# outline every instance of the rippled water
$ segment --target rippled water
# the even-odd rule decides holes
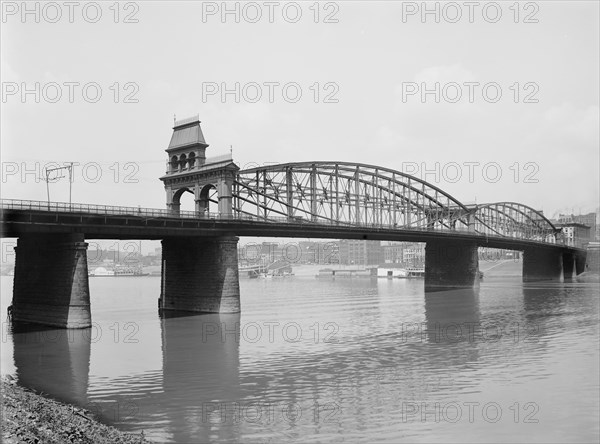
[[[34,332],[10,332],[4,323],[2,346],[2,373],[14,374],[20,384],[41,390],[53,397],[85,406],[124,431],[143,432],[158,442],[509,442],[597,442],[599,438],[599,284],[522,284],[518,276],[489,274],[477,289],[424,294],[421,280],[319,279],[312,277],[241,281],[242,315],[211,315],[159,318],[157,307],[160,278],[90,278],[94,328],[82,331],[46,330]],[[12,278],[2,277],[2,313],[11,299]]]

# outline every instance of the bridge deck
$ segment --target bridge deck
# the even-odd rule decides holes
[[[143,239],[154,240],[175,237],[207,237],[229,235],[246,236],[306,238],[353,239],[422,242],[447,239],[474,242],[478,245],[487,247],[520,250],[530,247],[570,250],[579,249],[561,244],[553,244],[541,241],[497,236],[490,236],[458,230],[431,230],[420,228],[401,228],[379,225],[360,225],[317,223],[299,219],[271,218],[267,221],[249,215],[236,215],[228,216],[181,211],[179,215],[174,215],[167,210],[130,207],[59,203],[32,201],[0,200],[2,211],[0,219],[1,237],[16,237],[29,233],[83,233],[87,239]]]

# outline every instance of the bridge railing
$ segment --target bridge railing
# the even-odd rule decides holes
[[[50,202],[27,200],[0,199],[0,209],[5,210],[23,210],[73,214],[110,215],[150,218],[202,219],[248,221],[274,223],[314,224],[325,225],[345,225],[352,226],[351,224],[322,221],[315,222],[300,218],[276,217],[271,216],[267,218],[253,215],[236,213],[228,215],[226,214],[190,211],[120,206],[74,203],[60,202]]]
[[[23,210],[65,213],[81,213],[99,215],[118,215],[144,217],[163,217],[186,218],[201,218],[216,217],[220,215],[190,211],[176,211],[165,209],[156,209],[137,207],[132,207],[105,205],[75,203],[57,202],[49,202],[25,200],[0,199],[0,207],[4,210]]]
[[[346,222],[320,219],[315,221],[298,217],[274,216],[264,217],[253,215],[236,213],[228,215],[224,214],[189,211],[176,211],[176,210],[89,204],[58,202],[50,202],[26,200],[0,199],[0,209],[5,210],[23,210],[47,212],[75,214],[103,215],[136,217],[148,219],[155,218],[168,218],[194,220],[245,221],[267,223],[278,223],[302,226],[310,225],[315,226],[329,226],[368,229],[375,230],[391,230],[398,229],[419,232],[432,231],[428,226],[409,227],[381,224],[363,224],[359,226]],[[559,237],[551,241],[540,239],[529,239],[546,243],[567,244],[563,238]],[[476,234],[461,230],[453,230],[458,234]],[[479,234],[491,238],[498,238],[503,236]],[[437,228],[433,231],[449,231],[451,230],[439,230]]]

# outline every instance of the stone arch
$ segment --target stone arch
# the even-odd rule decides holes
[[[196,161],[196,157],[194,152],[191,152],[188,156],[188,169],[192,170],[195,166]]]
[[[208,183],[201,187],[198,194],[197,203],[197,210],[201,214],[214,213],[218,213],[218,190],[217,185],[212,183]]]
[[[195,193],[187,187],[184,187],[177,190],[177,191],[173,193],[171,201],[170,206],[174,213],[178,214],[180,213],[181,205],[181,196],[185,193],[187,192],[193,194]]]
[[[179,169],[181,170],[185,170],[186,168],[186,162],[187,158],[185,154],[181,154],[179,158]]]
[[[175,154],[174,156],[172,156],[170,163],[170,171],[173,172],[177,172],[178,170],[178,158]]]

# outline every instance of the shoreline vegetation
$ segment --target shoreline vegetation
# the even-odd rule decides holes
[[[100,423],[89,411],[48,398],[40,394],[17,385],[11,377],[3,376],[1,382],[2,407],[1,422],[1,443],[31,443],[48,444],[79,443],[94,444],[98,443],[139,444],[149,444],[143,433],[139,434],[124,433],[113,427]]]

